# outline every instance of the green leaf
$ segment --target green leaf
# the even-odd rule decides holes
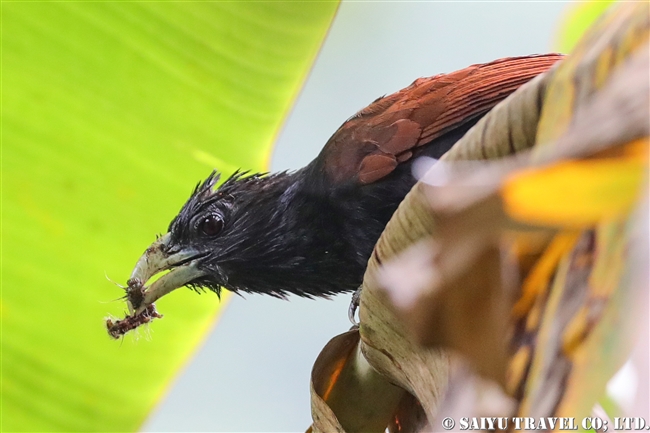
[[[571,52],[582,36],[592,25],[614,2],[614,0],[589,0],[591,1],[573,3],[565,14],[560,24],[560,28],[556,37],[557,39],[554,45],[560,52],[567,53]]]
[[[137,337],[115,342],[108,337],[102,319],[108,314],[123,316],[124,303],[116,299],[124,294],[104,277],[125,283],[138,256],[170,222],[196,183],[215,167],[228,173],[238,168],[265,170],[272,142],[309,69],[336,10],[337,2],[2,2],[2,288],[0,310],[2,317],[2,407],[0,431],[129,431],[137,428],[213,323],[220,305],[216,295],[179,291],[156,305],[165,318],[154,323]]]

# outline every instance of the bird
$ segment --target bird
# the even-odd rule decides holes
[[[367,262],[380,235],[401,201],[417,181],[412,172],[414,162],[420,155],[439,159],[488,111],[522,85],[551,67],[563,57],[559,53],[503,58],[488,63],[476,64],[454,72],[415,80],[411,85],[388,96],[380,97],[348,119],[331,137],[314,160],[299,170],[274,173],[253,173],[238,170],[219,185],[220,175],[216,170],[194,188],[191,195],[171,222],[168,231],[147,248],[136,264],[127,285],[127,303],[132,313],[142,312],[155,301],[175,289],[186,286],[196,290],[207,289],[219,294],[224,289],[237,293],[258,293],[284,298],[291,294],[312,298],[354,291],[361,285]],[[149,285],[150,278],[164,271],[169,271]]]

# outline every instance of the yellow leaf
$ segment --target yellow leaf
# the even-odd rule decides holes
[[[621,217],[630,211],[638,198],[648,163],[648,139],[641,139],[627,145],[624,154],[614,158],[587,159],[561,162],[550,166],[525,170],[513,174],[506,180],[502,189],[505,211],[513,218],[524,222],[548,226],[556,226],[577,228],[591,226],[601,221]]]

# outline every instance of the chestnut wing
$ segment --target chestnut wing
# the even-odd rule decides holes
[[[564,56],[558,53],[532,56],[504,58],[489,63],[473,65],[451,73],[418,79],[409,86],[395,93],[378,99],[345,122],[328,141],[318,157],[320,167],[330,181],[339,182],[356,181],[362,184],[372,183],[390,174],[400,163],[409,160],[418,147],[427,145],[444,134],[484,114],[526,82],[547,70]]]

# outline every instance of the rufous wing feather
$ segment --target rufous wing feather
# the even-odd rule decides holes
[[[329,140],[319,156],[324,171],[329,180],[335,183],[353,181],[368,184],[387,176],[401,163],[409,160],[418,148],[484,114],[526,82],[546,71],[564,57],[558,53],[532,56],[506,58],[483,64],[476,64],[452,73],[417,79],[408,87],[388,96],[378,99],[344,123]]]

